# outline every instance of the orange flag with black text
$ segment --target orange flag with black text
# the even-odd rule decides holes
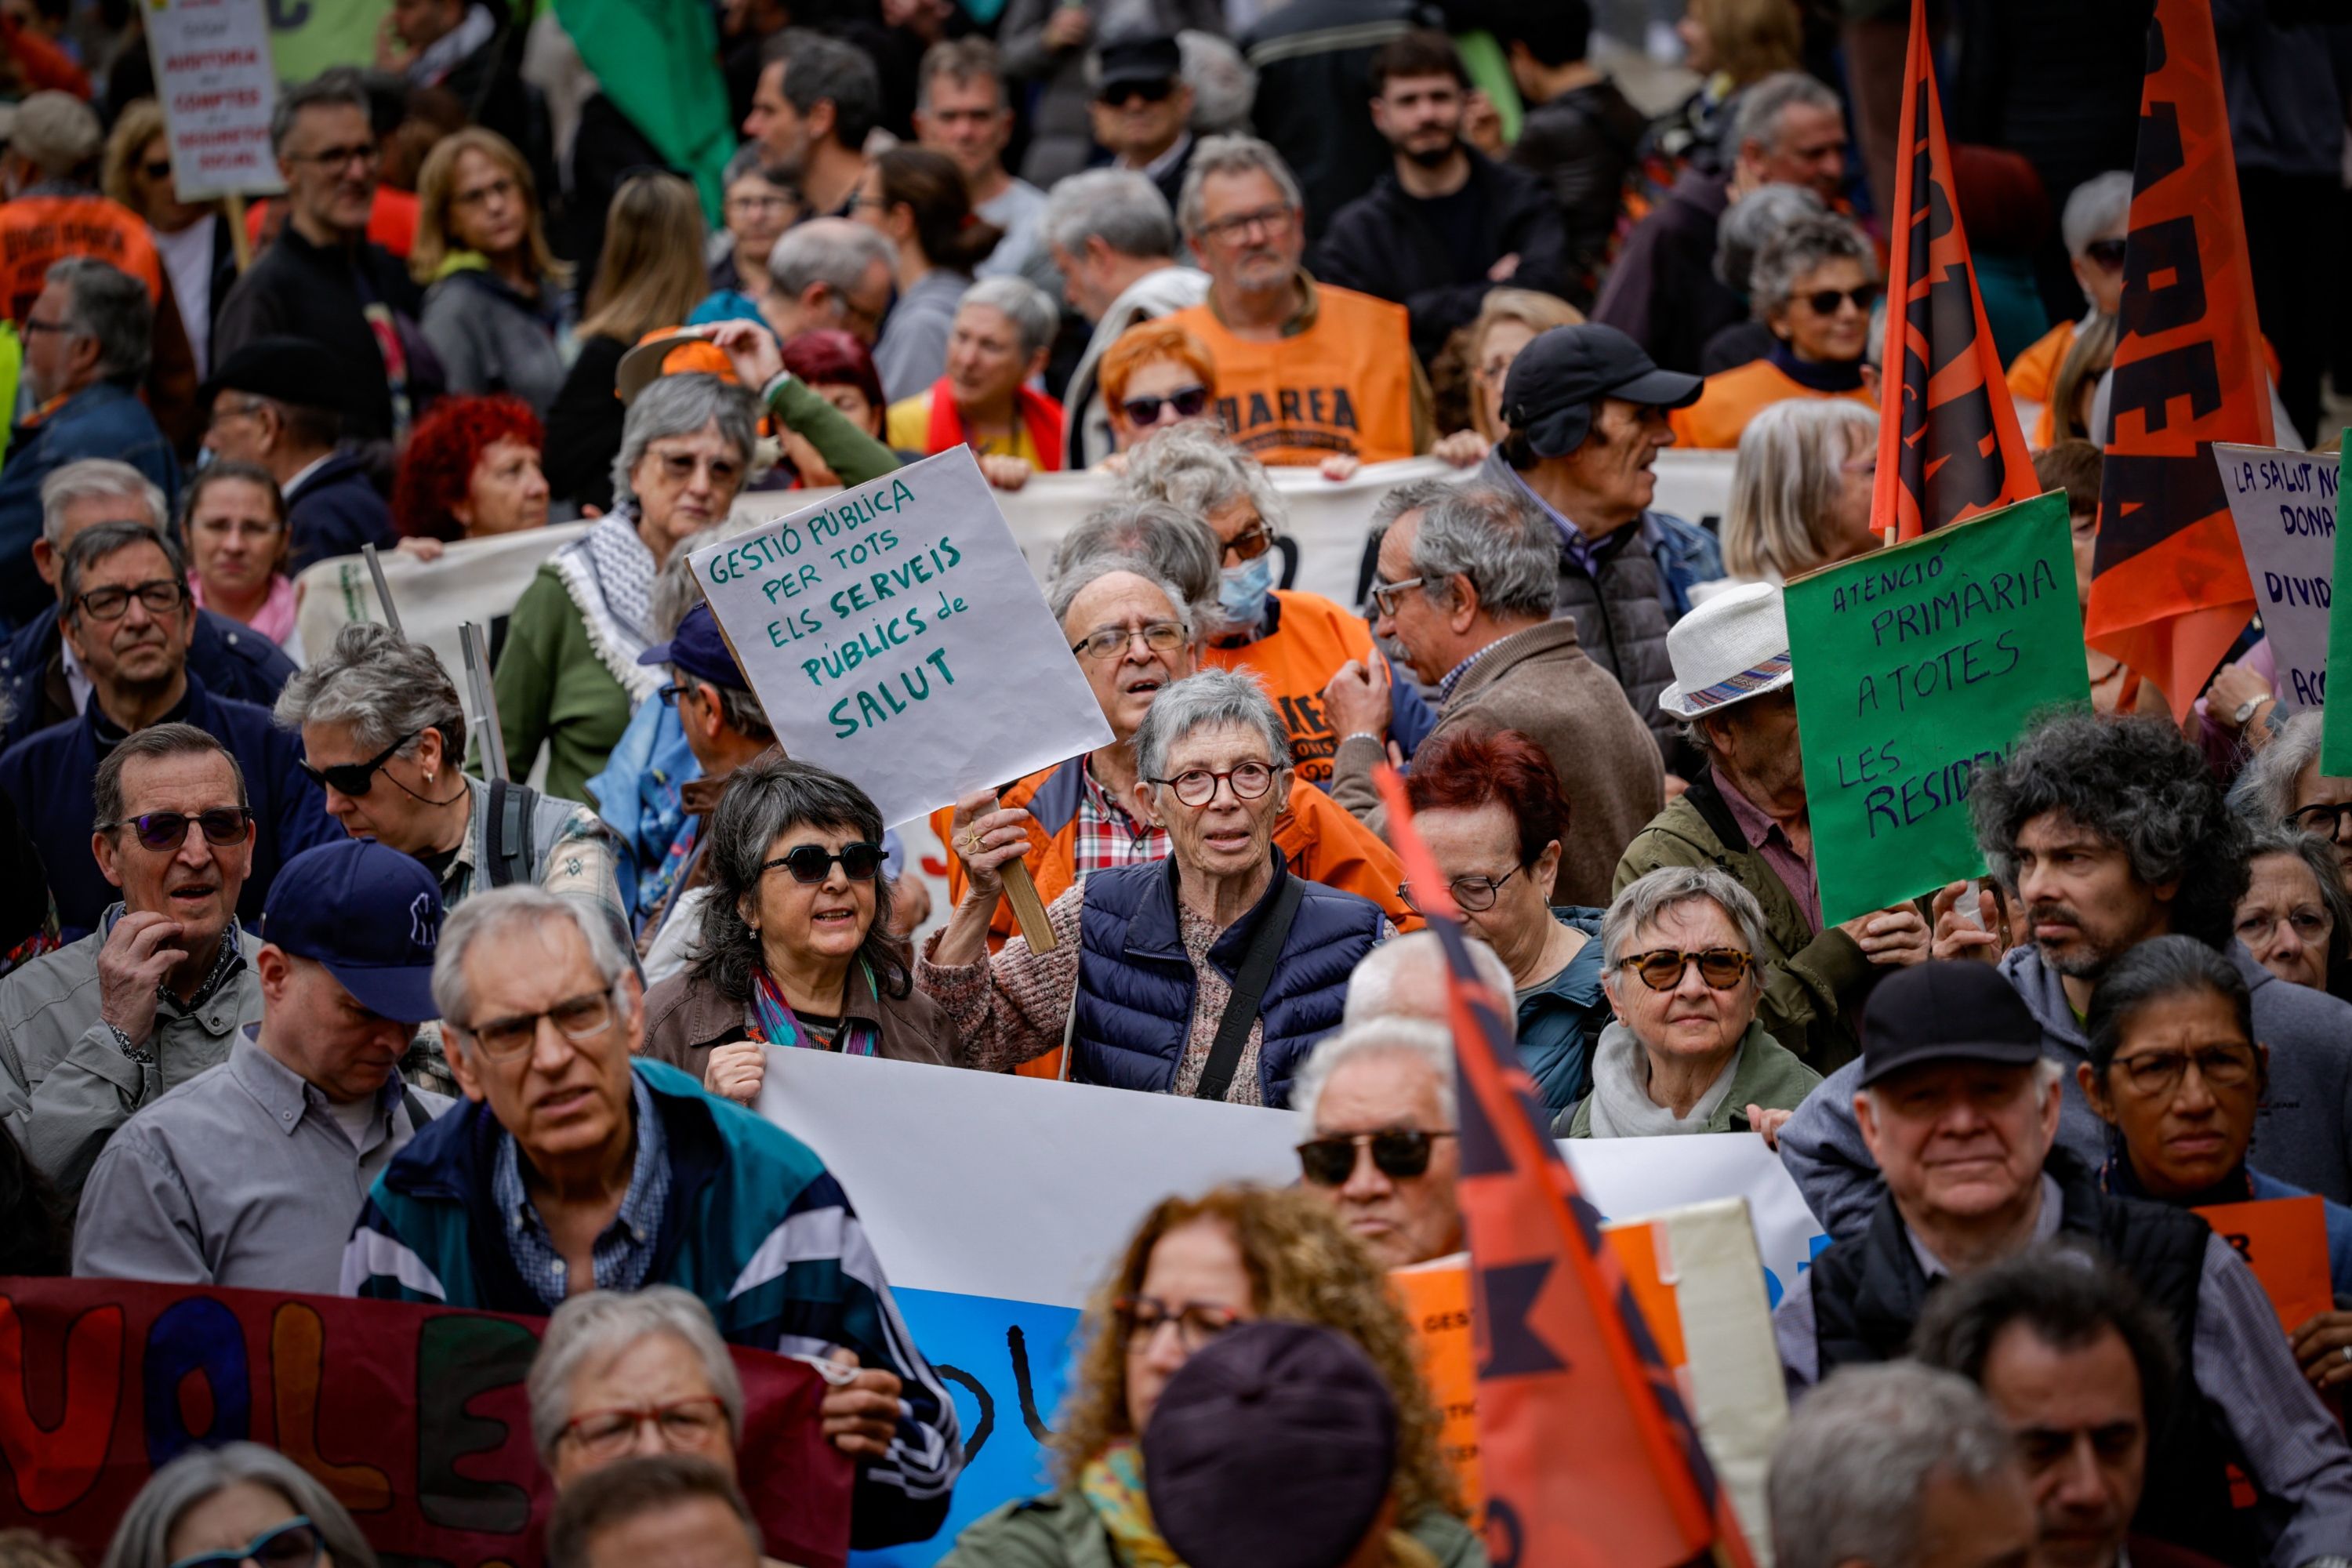
[[[2243,231],[2242,216],[2209,0],[2158,0],[2151,18],[2119,314],[2121,333],[2113,363],[2095,572],[2085,625],[2086,640],[2163,689],[2177,720],[2184,716],[2252,616],[2254,599],[2211,446],[2216,441],[2271,446],[2274,436]]]
[[[1896,166],[1879,445],[1873,505],[1873,527],[1903,540],[2038,494],[2040,489],[1981,300],[1952,184],[1952,163],[1942,119],[1925,16],[1925,0],[1913,0]]]
[[[1384,767],[1379,776],[1392,841],[1447,957],[1450,1022],[1457,1050],[1459,1194],[1470,1246],[1478,1451],[1485,1481],[1487,1556],[1499,1568],[1673,1568],[1703,1560],[1721,1568],[1752,1568],[1753,1557],[1701,1445],[1695,1423],[1636,1304],[1623,1272],[1549,1132],[1549,1120],[1518,1058],[1504,1013],[1508,1005],[1477,975],[1446,884],[1415,830],[1399,775]]]

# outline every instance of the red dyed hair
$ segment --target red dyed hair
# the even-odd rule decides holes
[[[856,387],[877,413],[877,429],[887,405],[879,377],[867,347],[848,331],[822,328],[796,334],[781,346],[786,370],[812,387],[840,384]]]
[[[1406,785],[1412,809],[1476,811],[1490,804],[1502,805],[1515,819],[1518,839],[1517,858],[1522,866],[1533,863],[1549,843],[1565,840],[1570,825],[1570,810],[1549,755],[1522,731],[1503,730],[1480,732],[1461,731],[1439,738],[1415,752]]]
[[[510,395],[444,397],[415,425],[395,476],[391,510],[399,533],[456,542],[466,535],[454,515],[454,506],[466,499],[474,469],[485,449],[500,440],[511,438],[537,449],[544,447],[544,431],[541,420],[527,404]]]

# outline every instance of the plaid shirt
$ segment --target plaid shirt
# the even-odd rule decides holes
[[[616,1217],[592,1244],[594,1288],[632,1291],[646,1283],[672,1180],[661,1116],[641,1078],[631,1074],[637,1146],[629,1185]],[[509,1254],[520,1276],[550,1310],[562,1304],[569,1293],[566,1266],[530,1197],[520,1173],[517,1144],[511,1133],[501,1132],[493,1168],[492,1187],[498,1212],[507,1219]]]
[[[1166,829],[1141,824],[1108,796],[1092,774],[1090,765],[1081,765],[1082,791],[1075,827],[1073,875],[1075,883],[1081,886],[1095,872],[1129,865],[1160,861],[1171,852]]]

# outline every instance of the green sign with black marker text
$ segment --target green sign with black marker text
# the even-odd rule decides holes
[[[2352,704],[2340,709],[2325,706],[2323,687],[2321,773],[2331,777],[2352,775]],[[2340,691],[2352,690],[2352,606],[2338,608],[2329,594],[2326,668],[2328,683]],[[2346,500],[2339,481],[2335,499],[2332,581],[2347,582]],[[2352,452],[2352,428],[2340,436],[2338,472],[2344,471],[2343,453]]]
[[[2055,491],[1815,573],[1787,586],[1786,604],[1813,854],[1825,923],[1835,923],[1907,900],[1984,870],[1967,805],[1974,769],[2003,756],[2032,717],[2054,707],[2087,708],[2089,695],[2065,496]]]

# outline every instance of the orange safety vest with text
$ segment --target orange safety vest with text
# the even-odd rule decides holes
[[[1336,454],[1353,454],[1367,463],[1413,457],[1412,392],[1413,360],[1405,307],[1368,295],[1317,283],[1315,319],[1304,330],[1275,341],[1243,340],[1226,330],[1207,302],[1175,313],[1167,320],[1194,333],[1209,349],[1215,367],[1217,407],[1235,443],[1265,465],[1310,466]]]

